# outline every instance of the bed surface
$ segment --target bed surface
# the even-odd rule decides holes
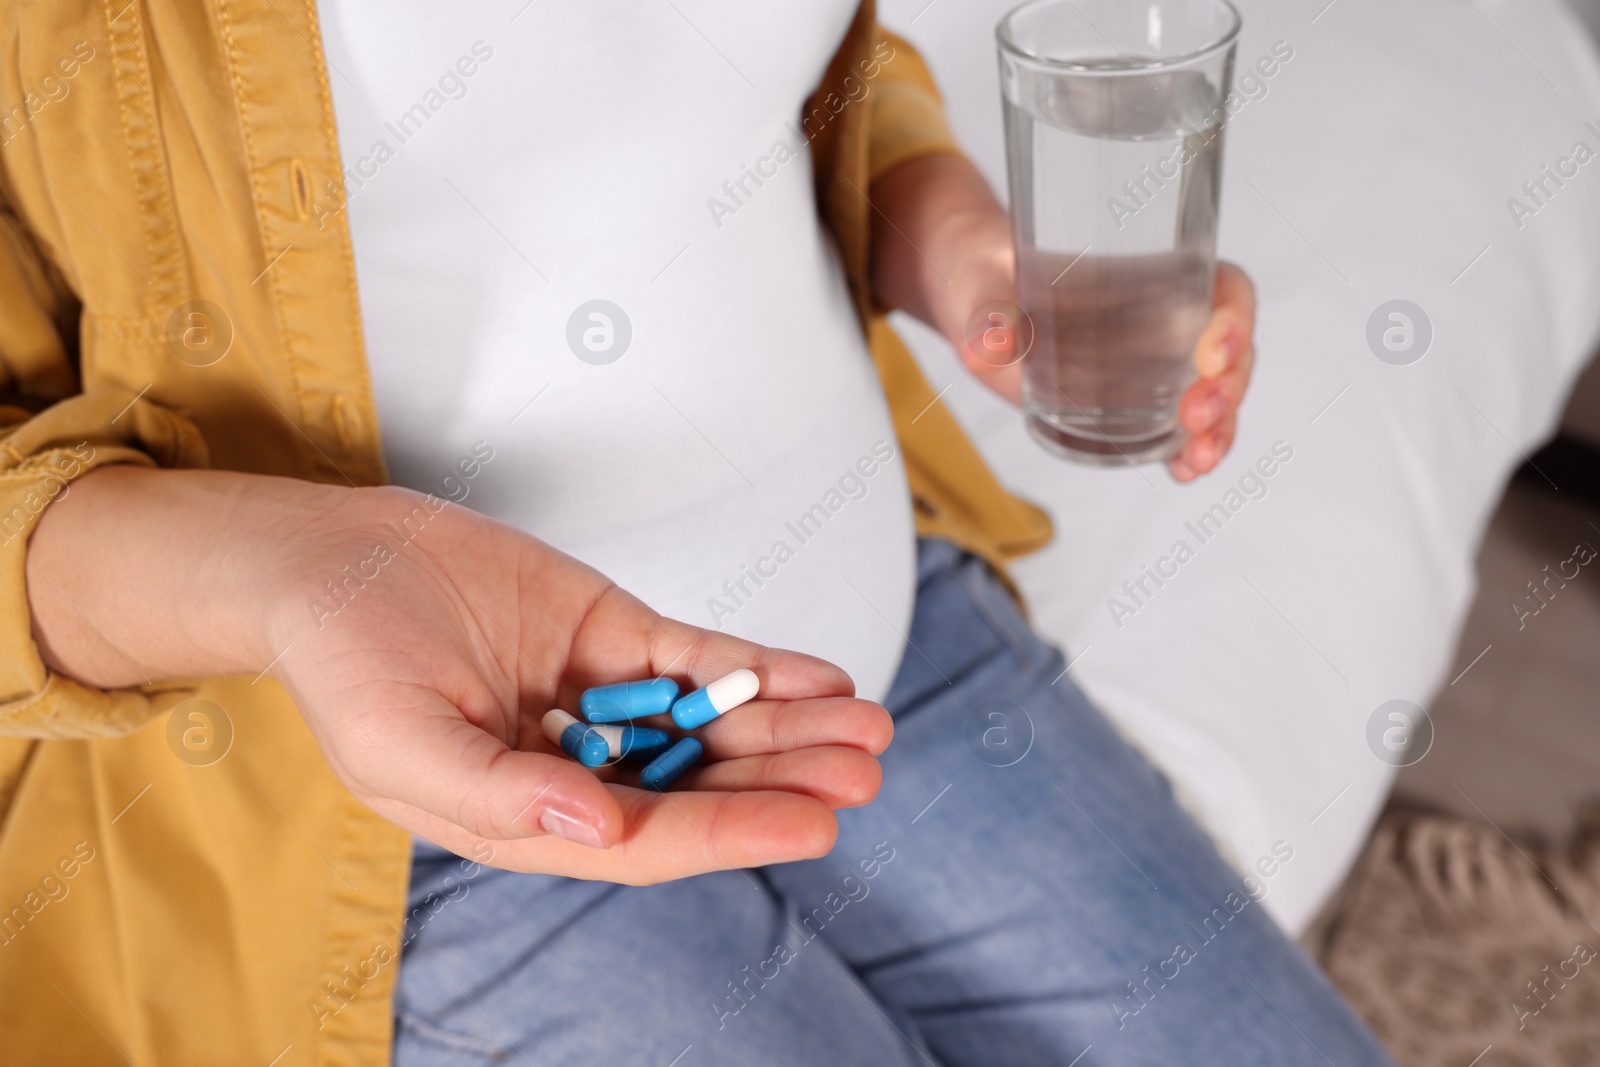
[[[1071,676],[1168,775],[1185,803],[1242,869],[1284,841],[1295,853],[1266,883],[1268,907],[1291,932],[1300,930],[1344,875],[1384,800],[1394,772],[1368,745],[1369,719],[1389,700],[1426,704],[1450,679],[1462,619],[1473,592],[1473,555],[1508,475],[1553,427],[1572,379],[1592,352],[1600,314],[1600,157],[1537,205],[1521,188],[1583,143],[1600,153],[1600,68],[1578,23],[1552,0],[1243,2],[1239,74],[1283,40],[1295,54],[1238,109],[1225,150],[1220,253],[1244,265],[1259,285],[1258,368],[1233,451],[1216,473],[1181,487],[1159,469],[1101,472],[1053,460],[1024,436],[1019,416],[971,381],[939,338],[907,318],[895,323],[1003,480],[1053,512],[1056,542],[1015,569],[1039,629],[1066,647]],[[922,48],[942,86],[957,134],[999,190],[1006,184],[992,28],[1013,0],[883,0],[881,19]],[[1394,299],[1421,307],[1434,335],[1425,356],[1406,366],[1379,361],[1367,342],[1369,318]],[[1136,600],[1125,588],[1183,541],[1193,553],[1158,589],[1149,578]],[[1513,212],[1512,196],[1537,211]]]

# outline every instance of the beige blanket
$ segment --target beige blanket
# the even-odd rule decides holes
[[[1394,814],[1384,817],[1354,873],[1307,942],[1331,977],[1389,1048],[1401,1067],[1591,1067],[1600,1064],[1600,819],[1590,819],[1574,844],[1562,849],[1539,849],[1509,840],[1493,827],[1433,816]]]

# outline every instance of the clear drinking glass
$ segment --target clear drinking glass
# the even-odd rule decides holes
[[[1033,0],[1010,12],[997,28],[1020,305],[1031,323],[1019,323],[1025,416],[1031,435],[1056,454],[1093,465],[1125,465],[1167,458],[1183,444],[1176,406],[1193,377],[1192,350],[1209,319],[1224,126],[1240,17],[1228,0]]]

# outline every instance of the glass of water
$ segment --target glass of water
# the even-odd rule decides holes
[[[1192,350],[1209,320],[1224,126],[1240,15],[1227,0],[1033,0],[1012,11],[997,27],[1019,297],[1027,321],[1019,323],[1025,417],[1031,434],[1053,453],[1093,465],[1114,466],[1162,460],[1180,450],[1184,436],[1177,419],[1178,400],[1194,377]]]

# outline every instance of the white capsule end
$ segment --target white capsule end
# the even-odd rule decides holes
[[[544,735],[551,743],[559,747],[562,736],[566,729],[578,721],[575,717],[565,711],[558,709],[552,709],[544,716],[541,724]]]
[[[594,725],[589,728],[601,736],[607,742],[610,758],[619,757],[622,753],[622,747],[623,727],[616,725]]]
[[[740,669],[705,686],[706,696],[719,715],[733,709],[754,698],[759,690],[759,680],[755,672],[748,669]]]

